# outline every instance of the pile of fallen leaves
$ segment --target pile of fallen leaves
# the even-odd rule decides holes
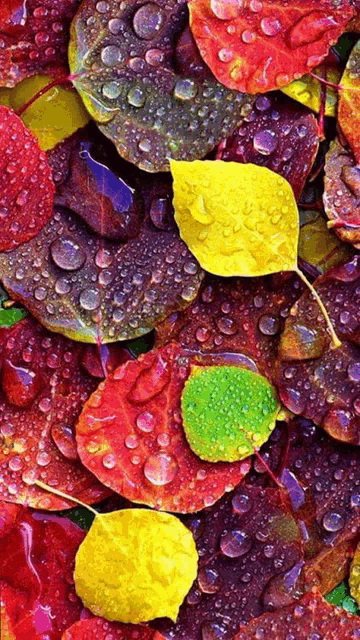
[[[2,640],[354,640],[360,637],[360,281],[360,4],[354,0],[155,0],[2,0],[0,7],[0,455],[0,603]]]

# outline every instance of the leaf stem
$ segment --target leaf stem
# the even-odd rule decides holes
[[[319,295],[316,290],[296,264],[294,270],[300,278],[306,285],[309,289],[316,300],[323,315],[330,333],[332,340],[334,348],[341,346],[341,342],[338,337],[335,331],[327,311]]]
[[[38,91],[31,99],[19,108],[16,113],[19,117],[37,100],[54,87],[67,83],[71,83],[69,76],[61,77],[62,78],[55,79],[51,82]]]
[[[63,498],[69,501],[71,501],[87,509],[91,512],[98,517],[99,513],[89,505],[65,493],[54,488],[39,480],[35,480],[33,484],[46,491],[53,494]]]
[[[311,71],[309,75],[319,81],[320,83],[332,88],[336,89],[337,91],[341,91],[343,90],[343,86],[329,81],[324,78],[323,78],[312,72]]]

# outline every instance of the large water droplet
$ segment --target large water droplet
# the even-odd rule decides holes
[[[156,486],[163,486],[168,484],[173,481],[178,471],[178,464],[174,457],[164,452],[158,452],[148,457],[144,466],[144,475],[150,483]]]
[[[282,27],[280,22],[277,18],[273,17],[266,17],[261,20],[260,26],[264,34],[271,37],[276,35],[280,32]]]
[[[279,332],[280,328],[280,324],[277,318],[270,315],[265,314],[260,317],[258,324],[260,331],[265,335],[271,336],[275,335]]]
[[[335,532],[339,531],[344,527],[345,523],[343,517],[339,513],[332,511],[328,511],[324,516],[322,522],[323,526],[327,531],[331,532]]]
[[[220,588],[220,584],[219,575],[216,570],[207,568],[199,569],[198,578],[198,583],[200,588],[203,593],[216,593]]]
[[[347,371],[349,379],[354,382],[359,382],[360,380],[360,362],[354,362],[356,363],[351,363],[348,367]]]
[[[56,240],[51,244],[50,249],[51,257],[57,266],[64,270],[72,271],[81,268],[85,261],[86,257],[84,250],[70,237],[64,237]]]
[[[100,305],[101,299],[100,293],[97,289],[93,288],[88,288],[83,290],[80,294],[79,301],[83,309],[91,311],[96,309]]]
[[[140,7],[136,12],[133,19],[133,27],[136,34],[139,38],[146,40],[151,40],[158,34],[162,27],[165,20],[163,11],[156,3],[148,2]]]
[[[239,16],[245,0],[210,0],[210,7],[212,11],[216,17],[222,20],[228,20]]]
[[[221,537],[220,544],[220,548],[223,554],[229,557],[237,557],[241,556],[245,554],[251,549],[252,545],[252,541],[248,534],[241,531],[235,530],[228,533]]]
[[[176,83],[174,89],[174,95],[176,99],[183,100],[190,100],[195,97],[198,89],[196,84],[194,80],[183,78],[185,79],[179,79]]]
[[[143,88],[138,86],[133,86],[129,91],[127,97],[129,104],[133,106],[138,108],[142,107],[145,103],[146,99],[146,94]]]
[[[112,67],[119,63],[123,61],[123,54],[119,47],[112,45],[108,45],[102,49],[101,54],[101,59],[104,65]]]
[[[240,514],[247,513],[251,508],[252,507],[250,499],[248,495],[244,494],[236,494],[232,499],[232,505],[234,512]]]
[[[269,129],[264,130],[260,130],[254,135],[253,142],[254,149],[263,155],[269,155],[275,151],[278,145],[278,139],[276,133]]]

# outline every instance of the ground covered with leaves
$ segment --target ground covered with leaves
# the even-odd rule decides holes
[[[0,574],[1,640],[357,640],[360,636],[360,98],[360,4],[359,0],[124,0],[2,0],[0,7]]]

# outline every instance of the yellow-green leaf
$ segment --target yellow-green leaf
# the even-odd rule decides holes
[[[354,252],[351,246],[340,241],[333,231],[329,229],[324,218],[318,211],[306,210],[300,210],[300,232],[298,253],[300,257],[308,263],[315,267],[322,273],[343,261],[350,260]]]
[[[27,108],[21,116],[23,121],[39,140],[39,144],[42,150],[47,151],[88,123],[90,119],[81,99],[75,90],[60,85],[52,88]],[[0,103],[10,107],[17,111],[25,104],[41,89],[53,81],[51,77],[38,75],[26,79],[20,83],[13,89],[0,89]]]
[[[127,509],[104,514],[98,514],[77,553],[74,578],[77,592],[85,605],[96,615],[126,623],[139,623],[148,621],[158,617],[168,617],[176,621],[178,611],[196,576],[198,557],[192,533],[174,516],[166,513],[142,509]]]
[[[299,227],[298,209],[291,186],[284,178],[266,168],[251,164],[217,161],[171,161],[171,169],[174,179],[174,197],[175,217],[181,236],[204,269],[219,276],[257,276],[296,268]]]
[[[292,81],[289,85],[281,88],[281,91],[290,97],[318,113],[321,105],[321,82],[307,73],[297,80]],[[326,116],[336,117],[336,113],[338,97],[338,93],[336,89],[330,86],[326,86],[325,91],[326,95],[325,112]],[[320,67],[314,70],[314,74],[324,78],[334,84],[338,84],[340,79],[340,74],[338,70],[334,68],[326,68]]]
[[[357,602],[360,606],[360,544],[358,544],[355,554],[352,561],[350,572],[349,582],[350,590],[352,596]]]

